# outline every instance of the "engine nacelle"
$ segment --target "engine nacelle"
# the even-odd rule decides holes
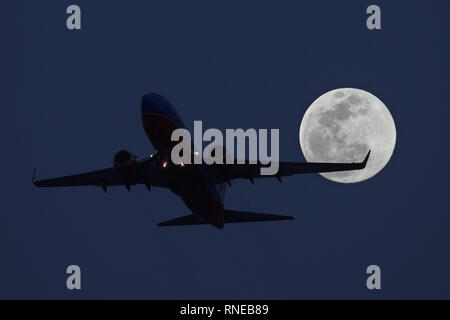
[[[136,157],[128,151],[126,150],[122,150],[117,152],[114,156],[114,160],[113,162],[115,167],[121,171],[121,172],[126,173],[130,170],[134,169],[136,166]]]

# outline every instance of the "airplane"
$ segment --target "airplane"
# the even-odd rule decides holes
[[[141,103],[141,115],[143,127],[155,150],[155,154],[140,160],[127,150],[118,151],[113,157],[113,167],[90,172],[42,180],[36,179],[36,170],[34,170],[32,182],[37,187],[101,186],[105,194],[109,186],[124,186],[130,191],[132,186],[140,184],[145,185],[150,192],[151,186],[167,188],[180,197],[191,212],[191,214],[159,223],[158,226],[177,226],[209,224],[220,229],[224,229],[224,224],[232,223],[286,220],[294,220],[292,216],[259,213],[225,209],[224,204],[225,191],[227,183],[231,188],[231,180],[238,179],[248,179],[253,185],[256,178],[265,178],[274,176],[260,174],[261,164],[193,164],[173,163],[170,159],[170,154],[175,142],[171,141],[171,133],[178,128],[186,128],[175,109],[165,97],[155,93],[151,93],[143,96]],[[363,161],[354,163],[280,162],[278,172],[275,177],[281,182],[281,177],[297,174],[316,173],[365,169],[370,153],[370,149]]]

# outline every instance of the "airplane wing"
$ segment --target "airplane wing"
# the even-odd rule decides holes
[[[36,179],[34,171],[33,176],[33,182],[36,187],[56,187],[79,186],[101,186],[106,193],[106,191],[108,186],[125,186],[129,189],[130,185],[143,184],[150,188],[150,186],[167,187],[167,185],[161,174],[155,158],[149,158],[149,159],[136,163],[136,168],[126,175],[121,174],[119,170],[115,167],[84,173],[42,180]]]
[[[370,150],[363,161],[358,163],[328,163],[306,162],[302,163],[288,162],[280,162],[278,173],[274,176],[281,181],[281,177],[297,174],[318,173],[354,170],[359,170],[364,169],[369,158]],[[237,179],[241,178],[248,179],[253,183],[253,179],[258,178],[262,178],[275,177],[271,175],[261,175],[260,170],[263,165],[259,164],[237,164],[229,165],[223,164],[225,165],[217,165],[216,175],[212,173],[205,176],[209,177],[209,183],[213,184],[228,183],[233,179]]]

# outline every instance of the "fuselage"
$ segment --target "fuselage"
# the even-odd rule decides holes
[[[163,97],[155,93],[151,93],[142,97],[141,109],[141,113],[143,125],[145,131],[156,151],[156,156],[161,168],[162,175],[167,182],[171,191],[180,196],[191,212],[203,219],[208,223],[213,225],[219,228],[223,228],[224,222],[224,196],[225,186],[207,184],[200,166],[190,165],[186,165],[182,163],[176,164],[171,161],[171,151],[173,147],[177,142],[171,141],[172,132],[176,129],[181,128],[186,128],[179,115],[171,104]]]

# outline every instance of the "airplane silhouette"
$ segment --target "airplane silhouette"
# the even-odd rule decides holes
[[[106,193],[109,186],[125,186],[129,192],[132,185],[143,184],[150,190],[151,186],[167,188],[180,197],[190,210],[191,214],[159,223],[158,226],[171,226],[209,224],[223,230],[225,223],[290,220],[295,218],[288,216],[229,210],[224,208],[224,200],[226,184],[231,185],[231,180],[240,178],[247,179],[253,184],[255,178],[267,178],[272,176],[260,174],[261,164],[182,164],[174,164],[170,159],[170,153],[175,143],[171,138],[172,132],[176,129],[185,127],[178,114],[171,104],[159,94],[151,93],[142,97],[141,109],[143,126],[156,151],[155,155],[139,160],[127,150],[121,150],[115,154],[113,167],[96,171],[49,179],[41,180],[36,179],[36,170],[34,170],[32,181],[36,187],[90,186],[100,186]],[[362,170],[366,165],[370,154],[370,150],[361,163],[307,163],[280,162],[278,172],[275,177],[281,182],[281,177],[297,174],[316,173],[352,170]]]

